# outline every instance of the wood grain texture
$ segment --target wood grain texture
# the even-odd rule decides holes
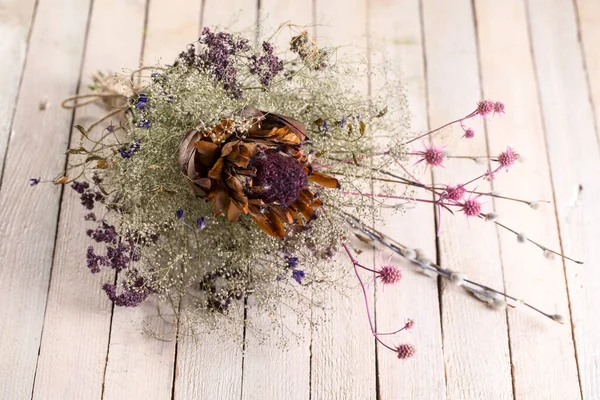
[[[304,318],[298,316],[293,308],[297,307],[297,299],[291,298],[285,300],[288,306],[278,306],[277,313],[285,327],[284,329],[273,323],[272,318],[263,311],[250,306],[247,313],[248,323],[255,328],[268,333],[265,339],[247,329],[243,369],[243,379],[242,398],[250,400],[259,398],[280,399],[308,399],[310,395],[310,343],[311,333],[309,322]],[[305,25],[312,25],[312,0],[299,0],[292,2],[283,2],[276,0],[260,0],[260,30],[265,39],[272,35],[282,22],[289,21],[294,24]],[[289,48],[289,41],[292,36],[292,30],[285,28],[272,40],[277,49],[285,50]],[[310,310],[298,310],[306,315],[310,318]],[[302,294],[310,298],[310,290],[304,290]],[[290,284],[297,285],[293,280]]]
[[[240,399],[242,394],[242,348],[240,343],[243,339],[243,328],[238,326],[230,328],[238,332],[230,332],[224,335],[217,331],[204,334],[198,338],[182,335],[178,340],[175,383],[174,395],[175,399],[192,399],[209,397],[217,399]],[[198,32],[203,25],[212,28],[216,25],[220,25],[236,30],[240,30],[250,27],[256,22],[257,10],[256,1],[229,0],[225,1],[205,0],[203,5],[202,20],[198,20]],[[195,40],[196,36],[183,37],[179,37],[182,44]],[[244,9],[243,14],[239,11]]]
[[[13,117],[27,51],[29,33],[33,19],[36,0],[1,0],[0,5],[0,48],[0,59],[4,61],[0,67],[0,85],[2,92],[0,99],[0,182],[1,184],[6,151],[10,135]]]
[[[480,398],[511,399],[512,391],[506,317],[503,311],[494,311],[452,285],[444,283],[442,287],[442,322],[448,399]],[[480,88],[476,42],[470,1],[450,2],[435,0],[425,0],[423,4],[425,41],[427,68],[429,108],[429,121],[432,128],[466,115],[473,111],[480,96]],[[439,241],[440,261],[442,267],[465,273],[471,279],[496,288],[502,289],[502,268],[499,255],[497,235],[493,226],[478,220],[468,221],[463,213],[457,212],[454,216],[442,211]],[[471,120],[466,124],[475,130],[476,136],[471,140],[462,139],[463,133],[459,126],[444,131],[434,143],[447,145],[452,155],[486,156],[486,145],[485,134],[480,120]],[[451,159],[446,161],[446,168],[435,168],[434,173],[435,183],[454,185],[464,183],[484,172],[484,166],[478,166],[470,160]],[[488,200],[483,210],[492,212],[492,203]],[[484,192],[488,189],[488,185],[479,184],[477,189]]]
[[[507,112],[500,118],[495,118],[487,124],[490,154],[498,154],[509,145],[526,157],[526,165],[515,165],[508,174],[503,172],[494,183],[494,188],[507,195],[532,200],[553,198],[547,155],[534,64],[529,43],[525,2],[511,0],[499,4],[485,1],[476,3],[477,26],[484,97],[501,100],[506,104]],[[580,395],[570,324],[561,325],[519,308],[508,310],[512,361],[514,368],[514,389],[516,398],[579,399]],[[534,304],[544,310],[565,315],[568,321],[569,310],[563,266],[560,260],[551,261],[544,258],[541,251],[533,246],[518,244],[513,234],[500,229],[499,234],[506,287],[511,294]],[[560,248],[554,205],[543,206],[536,212],[523,204],[497,200],[496,206],[501,222],[525,232],[527,236],[551,248]],[[551,3],[545,2],[543,8],[552,8]],[[541,85],[551,84],[539,79]]]
[[[600,136],[597,129],[600,113],[600,4],[593,0],[470,1],[466,0],[150,0],[146,15],[145,0],[36,0],[0,0],[0,170],[0,284],[0,399],[125,399],[272,399],[600,399],[600,329],[595,313],[600,297],[600,276],[597,269],[600,212],[595,203],[600,194]],[[400,334],[392,344],[411,343],[418,349],[414,359],[400,361],[393,353],[375,346],[367,322],[362,295],[346,256],[340,253],[339,262],[348,267],[348,297],[332,293],[322,300],[336,312],[313,331],[297,325],[294,313],[282,313],[288,324],[307,337],[305,342],[290,342],[287,350],[276,347],[276,337],[263,344],[249,334],[242,354],[243,328],[229,336],[215,331],[195,339],[183,334],[176,341],[161,342],[144,334],[145,327],[174,339],[175,328],[159,320],[153,300],[137,309],[116,308],[111,322],[112,306],[98,286],[115,278],[109,271],[95,277],[86,270],[84,254],[87,243],[82,222],[83,211],[73,190],[49,184],[28,188],[29,177],[51,178],[63,169],[74,113],[60,108],[60,101],[88,83],[87,76],[96,69],[135,68],[142,53],[144,64],[171,63],[181,49],[198,38],[202,24],[242,31],[259,23],[262,36],[286,20],[301,24],[310,23],[314,15],[320,45],[352,45],[341,51],[377,63],[383,61],[398,67],[406,84],[414,131],[424,131],[471,112],[481,96],[506,102],[507,115],[472,122],[477,137],[465,141],[459,127],[444,130],[435,143],[449,144],[453,155],[496,155],[510,145],[525,156],[527,162],[499,175],[493,186],[505,195],[556,201],[535,211],[522,204],[485,199],[484,211],[497,210],[501,221],[546,244],[587,262],[582,266],[544,259],[538,248],[517,244],[514,236],[478,219],[467,222],[462,213],[442,216],[437,258],[443,267],[466,272],[469,278],[516,295],[549,312],[565,314],[567,322],[561,326],[524,308],[493,312],[454,286],[437,283],[413,272],[411,266],[393,258],[403,268],[404,278],[396,287],[369,289],[379,331],[394,330],[408,318],[416,320],[412,334]],[[384,211],[386,224],[377,227],[434,258],[436,251],[432,208],[418,207],[401,216]],[[452,158],[432,175],[436,183],[462,183],[487,167]],[[86,124],[103,113],[98,107],[77,110],[74,123]],[[248,310],[251,324],[268,326],[268,317]],[[374,92],[393,75],[371,76],[370,89]],[[377,252],[364,252],[361,259],[368,266],[377,261]],[[355,82],[367,94],[366,79]],[[490,186],[481,183],[476,189],[486,191]]]
[[[593,0],[577,0],[574,2],[578,21],[578,35],[584,58],[584,65],[587,76],[589,90],[592,97],[596,123],[597,128],[600,117],[600,53],[597,44],[600,40],[600,2]],[[600,130],[596,128],[599,139],[600,141]]]
[[[40,0],[37,12],[38,18],[31,34],[28,63],[25,68],[9,148],[6,157],[4,177],[0,193],[0,277],[0,368],[2,375],[0,382],[0,398],[29,398],[32,392],[50,276],[58,215],[61,187],[50,184],[29,188],[28,180],[33,177],[49,178],[63,171],[70,129],[72,112],[60,108],[61,100],[76,91],[85,39],[90,1]],[[48,100],[48,108],[39,110],[39,103],[44,98]],[[56,25],[56,19],[64,19],[70,23]]]
[[[600,169],[600,150],[594,124],[593,108],[589,101],[590,91],[587,84],[582,52],[578,39],[576,11],[571,1],[562,0],[542,1],[536,0],[529,3],[529,20],[534,58],[538,79],[541,104],[552,177],[555,203],[562,236],[562,247],[566,253],[585,261],[585,265],[577,265],[567,261],[564,266],[568,280],[569,296],[581,388],[584,399],[600,398],[600,346],[600,323],[592,317],[600,300],[600,272],[595,266],[600,254],[597,241],[600,236],[600,211],[596,205],[596,200],[600,194],[600,182],[596,174]],[[589,71],[595,75],[599,71]]]
[[[52,274],[48,298],[43,334],[33,395],[33,399],[53,399],[99,398],[102,393],[111,319],[112,305],[101,288],[102,283],[114,281],[114,272],[107,271],[99,275],[92,275],[85,265],[86,250],[92,243],[85,233],[87,228],[92,228],[93,224],[84,222],[84,215],[90,212],[80,205],[79,195],[66,186],[62,200]],[[135,67],[139,61],[145,12],[145,0],[138,0],[120,4],[113,2],[95,2],[92,9],[88,38],[80,85],[85,88],[90,82],[90,75],[98,70],[120,72],[126,66]],[[76,109],[74,123],[87,126],[108,112],[98,104]],[[71,148],[80,147],[81,135],[74,128],[71,141]],[[100,135],[98,131],[89,133],[96,138]],[[121,45],[116,49],[112,44],[118,41]],[[74,378],[79,383],[73,386]]]
[[[318,325],[312,334],[311,385],[311,398],[316,399],[340,398],[347,399],[370,399],[376,397],[376,372],[374,340],[370,332],[362,293],[352,269],[352,264],[341,250],[337,256],[338,262],[347,267],[347,275],[342,284],[347,285],[346,296],[336,292],[331,292],[317,299],[335,311],[328,313],[326,321]],[[321,46],[354,45],[351,50],[347,47],[338,50],[338,57],[361,61],[366,64],[367,54],[366,26],[367,22],[367,3],[363,0],[342,1],[338,0],[316,0],[317,40]],[[355,90],[368,96],[368,77],[354,80]],[[373,263],[373,252],[369,250],[360,255],[360,260],[368,266]],[[373,286],[368,287],[370,306],[373,307]],[[313,315],[319,314],[321,310],[314,309]],[[353,10],[344,13],[340,10]]]
[[[376,319],[378,332],[390,332],[399,329],[409,317],[416,321],[412,332],[398,334],[390,344],[410,343],[415,346],[418,355],[408,360],[399,360],[393,352],[378,345],[379,394],[381,399],[444,399],[446,395],[439,303],[437,281],[416,272],[410,264],[395,256],[391,262],[402,267],[403,277],[399,284],[383,289],[379,284],[376,293]],[[400,79],[406,87],[407,104],[411,119],[410,132],[427,132],[427,101],[419,0],[397,0],[390,2],[371,0],[369,6],[371,61],[376,68],[385,68],[381,73],[372,76],[371,85],[374,93],[391,81]],[[376,225],[378,229],[406,245],[420,247],[434,260],[436,256],[435,225],[433,207],[427,204],[415,204],[403,215],[387,209],[382,210],[383,223]],[[428,169],[420,178],[423,183],[431,183],[431,176]],[[395,165],[386,169],[402,175],[402,170]],[[385,249],[382,254],[383,260],[387,260],[389,251]],[[390,119],[395,117],[388,112]]]

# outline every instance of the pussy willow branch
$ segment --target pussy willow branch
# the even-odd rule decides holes
[[[532,305],[513,296],[487,286],[468,279],[462,274],[458,272],[445,269],[420,255],[415,254],[414,250],[394,240],[382,233],[365,225],[357,218],[347,213],[343,212],[342,213],[346,221],[354,230],[358,232],[357,236],[362,241],[374,247],[378,244],[386,247],[409,261],[423,270],[431,272],[459,286],[461,286],[467,291],[475,295],[476,298],[490,305],[497,306],[501,306],[505,305],[514,307],[520,304],[525,306],[556,322],[563,323],[563,317],[557,314],[553,314],[547,313]],[[498,302],[502,298],[511,300],[514,304],[510,304],[504,301]]]

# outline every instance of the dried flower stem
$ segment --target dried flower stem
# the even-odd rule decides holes
[[[360,236],[363,242],[369,243],[374,247],[376,242],[386,247],[418,266],[424,270],[430,271],[450,281],[455,272],[445,269],[434,263],[429,261],[425,262],[417,258],[410,258],[405,255],[406,250],[410,248],[392,239],[386,235],[374,229],[368,227],[352,215],[343,212],[349,225],[367,237]],[[487,286],[465,278],[460,286],[472,293],[476,293],[492,301],[499,295],[514,302],[513,306],[521,304],[539,313],[544,316],[557,321],[559,318],[554,314],[547,313],[530,304],[505,293]]]

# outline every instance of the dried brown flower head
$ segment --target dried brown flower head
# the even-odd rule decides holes
[[[339,188],[339,182],[333,177],[314,171],[302,145],[307,141],[306,128],[295,119],[277,114],[263,112],[250,106],[238,112],[244,123],[236,124],[233,119],[223,119],[221,123],[211,129],[195,129],[188,132],[180,144],[178,161],[187,182],[197,196],[210,201],[215,216],[227,216],[229,221],[236,222],[241,214],[250,214],[262,230],[272,236],[283,238],[285,233],[284,223],[300,228],[316,217],[315,208],[321,205],[321,201],[309,187],[308,181],[330,188]]]

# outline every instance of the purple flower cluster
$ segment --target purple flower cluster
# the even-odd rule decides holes
[[[126,147],[123,147],[118,149],[119,152],[122,157],[122,158],[127,159],[131,157],[140,149],[141,145],[141,140],[138,140],[128,145],[130,146]]]
[[[140,110],[145,110],[148,102],[148,98],[146,94],[142,93],[141,93],[138,98],[136,105],[136,108]]]
[[[132,262],[137,262],[140,258],[140,253],[138,247],[133,239],[125,239],[118,234],[114,226],[110,225],[104,221],[100,221],[96,229],[89,229],[86,234],[98,243],[107,243],[106,255],[100,255],[96,254],[94,248],[90,246],[87,252],[87,265],[92,273],[96,273],[100,272],[101,267],[107,267],[119,271],[129,268]]]
[[[291,269],[292,271],[292,277],[298,284],[302,284],[302,280],[305,276],[305,272],[302,270],[298,269],[298,257],[292,256],[288,254],[288,255],[285,256],[286,264],[286,269]],[[279,281],[282,278],[278,278]]]
[[[198,47],[192,44],[188,46],[188,49],[180,54],[178,61],[179,62],[190,67],[195,67],[211,75],[214,80],[221,83],[226,91],[230,92],[234,98],[242,98],[242,92],[241,86],[237,80],[237,74],[238,70],[235,66],[235,59],[237,54],[249,51],[248,40],[231,34],[226,32],[219,32],[213,33],[209,28],[205,27],[198,41]]]
[[[89,210],[93,210],[95,202],[103,200],[104,197],[101,193],[90,188],[90,186],[88,182],[73,181],[71,186],[76,192],[80,194],[80,200],[82,205]]]
[[[153,291],[148,282],[144,277],[140,276],[138,271],[136,269],[132,269],[127,272],[127,279],[122,281],[122,292],[117,295],[117,286],[113,284],[103,284],[103,290],[105,291],[109,298],[115,305],[125,307],[136,307],[148,297]]]
[[[283,61],[273,53],[274,49],[272,45],[268,42],[263,42],[262,47],[264,54],[259,57],[258,55],[252,55],[251,58],[250,73],[258,76],[260,82],[264,87],[268,87],[270,84],[272,79],[276,77],[284,68]]]

